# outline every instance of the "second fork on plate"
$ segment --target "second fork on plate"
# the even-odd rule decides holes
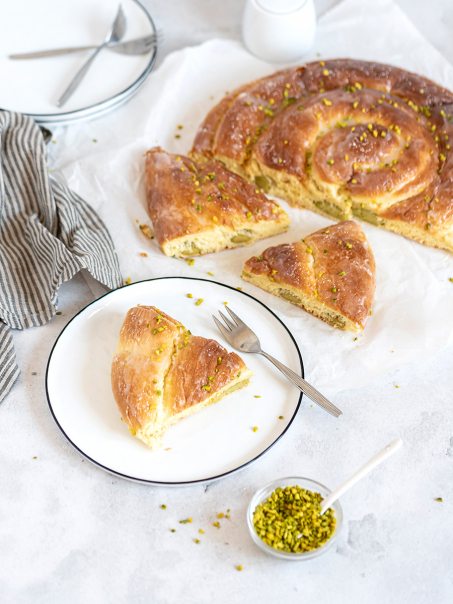
[[[232,347],[240,352],[245,353],[253,353],[262,355],[275,365],[285,376],[290,381],[313,401],[329,413],[338,418],[342,413],[339,409],[304,379],[266,352],[261,349],[259,338],[231,309],[226,306],[225,307],[232,320],[228,319],[220,310],[219,313],[225,324],[224,326],[213,314],[213,318],[218,328]]]

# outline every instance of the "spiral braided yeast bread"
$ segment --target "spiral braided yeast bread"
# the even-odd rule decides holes
[[[453,250],[453,154],[450,150],[450,142],[453,138],[453,94],[428,79],[388,65],[345,59],[307,64],[303,67],[289,69],[246,85],[225,97],[208,115],[198,131],[191,155],[200,160],[217,159],[230,169],[251,181],[266,192],[285,199],[292,205],[306,208],[338,220],[348,220],[353,216],[430,246]]]

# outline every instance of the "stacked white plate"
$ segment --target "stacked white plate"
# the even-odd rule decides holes
[[[142,55],[123,55],[106,49],[100,53],[74,94],[61,109],[56,106],[56,102],[77,72],[93,51],[39,59],[11,60],[8,55],[58,48],[98,45],[104,40],[117,12],[120,0],[43,0],[19,0],[14,2],[3,3],[0,9],[0,108],[29,115],[42,125],[71,124],[79,121],[97,118],[129,100],[141,87],[152,70],[157,54],[157,45],[150,53]],[[155,33],[156,29],[149,13],[137,0],[121,0],[128,24],[122,42]]]

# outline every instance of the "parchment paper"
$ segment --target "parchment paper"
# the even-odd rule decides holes
[[[145,150],[158,144],[170,152],[185,154],[190,150],[197,127],[208,111],[225,93],[248,81],[271,73],[283,66],[268,64],[250,55],[239,42],[226,40],[213,40],[196,47],[187,48],[169,55],[136,97],[116,112],[98,121],[56,131],[50,151],[54,177],[63,179],[98,211],[107,224],[114,240],[124,277],[133,281],[162,276],[181,275],[212,279],[237,287],[263,301],[286,323],[301,347],[307,379],[330,397],[340,390],[358,387],[383,374],[432,355],[446,346],[453,332],[453,284],[447,278],[453,276],[453,254],[438,250],[430,250],[396,235],[362,224],[376,257],[377,269],[377,287],[373,311],[365,330],[359,335],[338,331],[294,306],[242,281],[240,275],[244,261],[271,245],[297,240],[330,223],[327,219],[305,210],[293,209],[282,202],[292,221],[290,231],[283,235],[259,242],[253,246],[197,258],[191,267],[185,261],[165,257],[155,241],[146,239],[138,227],[139,223],[150,223],[146,210],[143,171]],[[453,68],[417,31],[401,10],[391,0],[346,0],[321,17],[315,50],[306,60],[347,57],[386,62],[427,76],[453,90]]]

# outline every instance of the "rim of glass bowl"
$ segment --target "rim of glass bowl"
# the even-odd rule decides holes
[[[333,536],[326,543],[320,547],[310,551],[298,553],[285,552],[274,548],[265,543],[255,531],[253,523],[253,514],[257,505],[265,501],[276,488],[285,488],[288,486],[299,486],[314,492],[319,492],[324,499],[331,493],[330,489],[318,482],[308,478],[291,476],[275,480],[270,482],[256,491],[251,500],[247,512],[247,523],[251,537],[254,542],[261,550],[270,555],[280,559],[295,561],[299,561],[311,559],[321,555],[328,551],[335,543],[342,528],[343,522],[343,512],[338,499],[330,506],[334,509],[337,522]]]

